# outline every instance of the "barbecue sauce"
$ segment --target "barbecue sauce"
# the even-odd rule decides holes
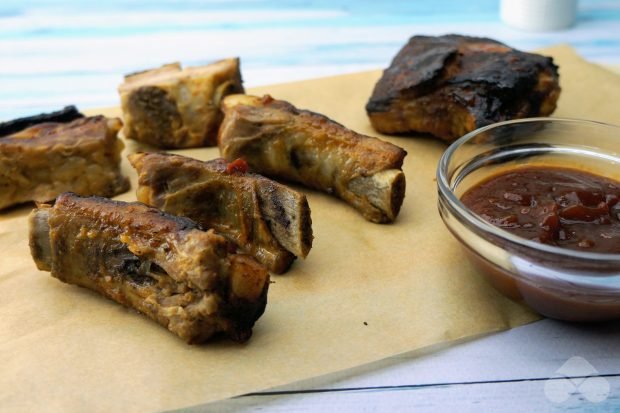
[[[490,223],[521,237],[542,243],[575,250],[604,253],[620,253],[620,182],[601,176],[574,169],[542,166],[532,166],[507,171],[490,177],[473,187],[463,194],[461,201],[474,212]]]

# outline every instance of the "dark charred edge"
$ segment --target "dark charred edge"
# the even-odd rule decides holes
[[[290,193],[292,189],[285,187],[286,191],[279,192],[272,183],[261,176],[261,181],[259,181],[258,194],[259,207],[271,232],[278,243],[286,250],[291,253],[289,262],[282,272],[286,271],[295,259],[295,254],[284,245],[286,243],[277,237],[278,232],[276,228],[278,225],[289,231],[294,223],[286,213],[286,209],[283,204],[280,195],[285,192],[287,197],[293,197]],[[300,194],[301,198],[301,202],[299,206],[298,227],[302,234],[301,243],[302,256],[305,257],[311,249],[313,239],[311,213],[307,198],[304,194]]]
[[[406,178],[403,172],[394,183],[393,185],[390,203],[392,208],[391,214],[394,218],[390,222],[395,220],[399,213],[405,197],[406,187]]]
[[[183,339],[190,345],[198,345],[217,340],[230,340],[241,344],[246,342],[251,338],[253,331],[253,327],[263,314],[267,305],[267,295],[270,282],[267,281],[260,296],[255,303],[241,298],[233,297],[227,302],[222,310],[221,317],[226,320],[226,326],[225,330],[207,334],[203,333],[202,328],[196,328],[193,334]],[[205,322],[210,325],[210,320]]]
[[[236,342],[243,343],[249,340],[252,335],[253,329],[256,322],[263,314],[266,308],[267,302],[267,297],[269,281],[267,281],[260,296],[255,303],[239,298],[234,298],[228,303],[227,307],[224,311],[224,316],[233,322],[232,328],[226,332],[227,337]]]
[[[394,98],[376,99],[375,101],[374,96],[371,96],[365,107],[365,109],[368,115],[378,113],[382,113],[389,112],[391,106],[395,99]]]
[[[398,169],[402,171],[402,169],[405,157],[408,155],[407,151],[401,147],[394,144],[391,144],[396,147],[398,151],[398,157],[396,161],[391,165],[392,169]]]
[[[0,123],[0,137],[10,135],[23,130],[29,127],[42,123],[48,122],[67,123],[77,119],[85,117],[82,113],[81,114],[73,104],[60,110],[52,112],[39,114],[31,116],[19,118]]]
[[[466,38],[456,35],[449,35],[440,37],[418,36],[413,36],[399,51],[376,83],[366,107],[367,114],[389,112],[391,106],[396,98],[403,93],[422,96],[431,92],[434,88],[436,82],[445,72],[446,66],[452,61],[458,58],[458,48],[453,42]],[[430,41],[433,45],[432,49],[417,53],[412,50],[418,41],[422,43]],[[413,72],[419,77],[415,82],[409,83]],[[408,74],[404,77],[399,75],[396,68]],[[407,80],[405,84],[399,85],[403,80]],[[428,55],[432,50],[433,54]],[[412,56],[417,57],[412,60]]]
[[[376,84],[365,108],[368,115],[389,113],[395,101],[399,99],[409,99],[424,96],[433,92],[436,87],[436,81],[444,76],[447,67],[452,64],[459,58],[458,50],[450,50],[443,54],[436,57],[435,61],[440,63],[439,67],[428,68],[429,63],[422,67],[414,70],[423,72],[419,83],[407,87],[401,90],[390,91],[394,86],[393,81],[394,75],[388,71],[401,64],[402,55],[410,44],[407,44],[401,49],[388,68],[384,70],[383,74]],[[418,36],[414,36],[410,42],[418,38]],[[405,58],[409,56],[404,54]]]
[[[491,123],[512,118],[516,113],[525,95],[531,94],[535,85],[534,76],[519,76],[511,71],[505,72],[506,76],[512,76],[511,80],[515,79],[520,80],[514,87],[508,88],[500,83],[505,80],[500,79],[495,83],[488,83],[488,79],[476,77],[481,73],[466,73],[465,78],[460,75],[441,84],[437,84],[429,74],[427,66],[435,62],[425,62],[424,66],[419,66],[418,71],[422,72],[420,82],[406,87],[394,89],[395,75],[389,71],[402,64],[407,59],[420,59],[423,53],[406,53],[413,43],[429,41],[432,45],[446,47],[451,45],[456,51],[445,54],[445,60],[437,73],[445,73],[446,67],[454,63],[454,59],[460,58],[456,50],[458,42],[473,43],[480,42],[494,44],[505,47],[510,50],[501,54],[500,60],[509,62],[513,59],[529,62],[530,68],[537,67],[539,71],[550,70],[550,74],[557,82],[558,76],[557,66],[553,62],[552,58],[531,53],[523,52],[495,40],[487,38],[456,35],[447,35],[438,37],[420,36],[414,36],[409,41],[399,52],[377,82],[370,98],[366,105],[366,112],[371,117],[390,112],[392,104],[397,100],[413,99],[417,96],[422,96],[444,87],[475,84],[483,92],[482,96],[490,100],[499,101],[498,109],[492,112],[481,112],[482,108],[474,108],[471,112],[476,120],[476,127],[486,126]],[[541,106],[547,95],[539,93],[527,100],[531,106],[524,117],[538,115]],[[467,59],[487,59],[488,53],[477,53],[467,57]],[[503,98],[494,89],[502,89]],[[515,102],[511,106],[501,102]],[[467,107],[466,102],[459,102],[462,106]],[[459,101],[458,93],[453,97]],[[501,71],[501,67],[497,67],[496,71]],[[409,96],[415,90],[415,96]],[[442,57],[437,55],[437,61]],[[391,136],[397,133],[389,132]],[[444,78],[440,75],[438,79]]]
[[[278,195],[279,195],[278,191],[274,190],[270,190],[269,192],[272,210],[275,212],[275,215],[273,216],[274,220],[287,229],[290,229],[291,224],[292,224],[290,219],[287,215],[282,201]]]
[[[303,214],[302,215],[300,226],[303,235],[302,240],[303,245],[304,249],[304,255],[307,256],[311,249],[313,244],[314,236],[312,228],[311,210],[306,197],[304,195],[304,204],[302,209],[305,213],[306,210],[308,212]]]

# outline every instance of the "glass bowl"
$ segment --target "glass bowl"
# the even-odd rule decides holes
[[[600,175],[620,181],[620,127],[591,121],[554,118],[530,118],[498,123],[473,131],[453,143],[442,156],[438,165],[437,178],[439,197],[439,212],[446,226],[461,243],[472,263],[493,286],[508,297],[523,302],[539,313],[549,317],[572,321],[593,321],[620,318],[620,254],[580,251],[543,244],[514,235],[487,222],[467,208],[460,200],[463,193],[484,179],[503,171],[524,166],[553,166],[574,168]]]

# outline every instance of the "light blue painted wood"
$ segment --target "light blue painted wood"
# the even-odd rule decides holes
[[[446,348],[432,348],[401,355],[350,370],[283,386],[261,393],[179,410],[184,413],[257,411],[313,411],[322,410],[338,412],[557,412],[573,411],[586,412],[620,412],[620,361],[616,350],[620,336],[620,322],[612,322],[595,325],[583,325],[544,320],[538,322]],[[568,391],[563,397],[549,393],[549,389],[557,389]],[[562,367],[570,360],[575,361],[570,373]],[[585,383],[589,377],[596,380]],[[567,383],[567,376],[573,381]]]
[[[414,34],[442,34],[450,32],[493,37],[521,49],[530,50],[556,43],[570,43],[586,58],[600,63],[620,64],[620,2],[607,0],[580,0],[577,26],[568,30],[548,33],[528,33],[509,28],[498,20],[498,0],[371,1],[285,0],[183,1],[161,0],[86,2],[78,0],[45,1],[41,0],[2,0],[0,7],[0,120],[60,107],[73,102],[81,107],[112,106],[118,103],[116,88],[125,73],[178,60],[188,65],[202,64],[227,56],[240,55],[246,86],[252,86],[385,67],[400,47]]]

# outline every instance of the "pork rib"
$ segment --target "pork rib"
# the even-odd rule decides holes
[[[405,177],[401,169],[406,152],[395,145],[352,131],[320,114],[296,108],[289,103],[266,96],[262,98],[245,95],[232,95],[225,98],[222,103],[224,117],[218,138],[219,148],[223,157],[230,161],[237,158],[244,158],[253,170],[263,175],[295,182],[336,195],[357,209],[368,220],[379,223],[392,222],[399,212],[405,194]]]
[[[61,193],[69,191],[85,195],[96,195],[110,197],[128,190],[130,182],[121,174],[120,165],[123,142],[116,137],[122,125],[119,119],[95,116],[75,120],[69,123],[44,123],[30,127],[14,134],[0,138],[0,209],[16,204],[31,201],[45,202],[53,199]]]
[[[310,211],[305,195],[261,176],[233,169],[232,165],[221,159],[204,162],[183,156],[161,153],[136,153],[128,156],[139,175],[138,200],[172,214],[189,217],[206,228],[212,228],[232,241],[245,252],[252,255],[272,272],[281,273],[288,269],[296,256],[306,257],[312,245],[312,232]]]
[[[221,99],[229,93],[243,93],[243,89],[238,58],[229,58],[205,66],[182,68],[179,63],[168,64],[156,69],[127,75],[123,84],[118,87],[125,126],[123,130],[125,137],[161,148],[184,148],[216,145],[217,132],[222,116],[219,107]]]
[[[220,332],[241,343],[249,338],[254,324],[264,311],[269,281],[269,275],[266,269],[249,256],[230,253],[231,245],[222,237],[211,231],[202,231],[191,219],[175,217],[140,203],[127,203],[96,197],[82,198],[68,192],[58,197],[53,206],[44,205],[34,210],[30,216],[30,245],[33,258],[38,268],[65,282],[94,290],[106,297],[146,315],[189,343],[201,343]]]
[[[558,70],[550,57],[518,51],[492,39],[452,35],[434,37],[414,36],[398,53],[377,83],[366,107],[372,126],[379,132],[389,134],[420,132],[431,133],[448,143],[475,129],[496,122],[519,118],[550,115],[555,109],[560,93]]]

